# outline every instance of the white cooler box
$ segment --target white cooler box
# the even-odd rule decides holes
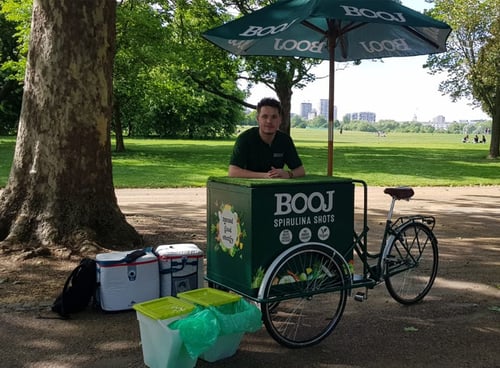
[[[141,250],[133,252],[118,252],[104,253],[96,255],[98,290],[97,295],[101,308],[106,311],[115,311],[132,309],[134,304],[155,299],[159,297],[159,283],[158,260],[155,254],[148,252],[141,252]],[[128,255],[130,259],[124,259]]]
[[[160,296],[176,296],[178,293],[203,287],[203,251],[198,248],[195,244],[186,243],[182,244],[160,245],[155,250],[159,260],[160,278]]]

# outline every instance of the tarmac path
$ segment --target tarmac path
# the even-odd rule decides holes
[[[439,241],[440,267],[434,287],[422,303],[404,308],[391,298],[383,285],[370,290],[367,302],[359,303],[349,298],[342,320],[332,334],[318,345],[305,349],[293,350],[280,346],[269,335],[265,329],[244,336],[234,357],[212,363],[199,360],[196,367],[239,368],[281,367],[292,368],[463,368],[492,368],[500,366],[500,186],[477,187],[417,187],[413,200],[398,202],[395,215],[418,213],[434,215],[437,221],[435,232]],[[64,276],[73,264],[48,266],[42,260],[20,265],[29,272],[20,284],[5,261],[0,258],[3,264],[0,269],[0,366],[19,368],[71,368],[75,367],[112,368],[144,368],[136,312],[106,313],[90,310],[76,315],[70,320],[38,319],[32,306],[47,310],[54,296],[48,293],[43,300],[36,299],[24,305],[6,305],[5,300],[20,287],[34,291],[48,278],[43,272],[55,270]],[[153,242],[170,240],[195,242],[204,250],[206,245],[206,188],[180,188],[176,189],[118,189],[116,193],[119,205],[129,221]],[[369,241],[376,243],[380,237],[390,200],[381,187],[369,187],[368,194]],[[356,210],[360,211],[362,200],[361,191],[356,189]]]

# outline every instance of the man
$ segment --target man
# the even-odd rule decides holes
[[[286,134],[278,130],[281,123],[282,111],[281,105],[278,100],[271,98],[264,98],[257,104],[257,117],[258,127],[251,128],[239,135],[235,143],[229,166],[228,175],[232,177],[251,178],[290,178],[305,176],[305,170],[299,157],[292,139]],[[288,170],[283,169],[286,163]]]

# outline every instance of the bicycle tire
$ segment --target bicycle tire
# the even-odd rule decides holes
[[[346,303],[348,292],[348,284],[345,260],[343,263],[341,256],[335,253],[331,247],[317,243],[302,246],[292,250],[269,269],[270,275],[262,286],[264,299],[270,302],[261,304],[262,317],[268,333],[281,345],[291,348],[300,348],[315,345],[328,336],[334,329],[341,319]]]
[[[409,222],[402,225],[397,229],[396,234],[390,237],[387,246],[387,250],[384,254],[384,275],[386,288],[391,296],[398,302],[404,305],[410,305],[421,301],[429,292],[433,284],[437,274],[438,266],[438,249],[437,240],[429,227],[419,222]]]

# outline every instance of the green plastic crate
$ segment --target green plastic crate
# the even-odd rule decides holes
[[[193,304],[177,298],[169,296],[152,300],[146,302],[138,303],[132,306],[135,310],[152,319],[157,320],[163,320],[188,314],[196,307]]]
[[[236,302],[240,300],[242,296],[235,294],[229,293],[224,291],[211,288],[201,288],[177,294],[178,298],[205,307],[216,306],[220,306]]]

